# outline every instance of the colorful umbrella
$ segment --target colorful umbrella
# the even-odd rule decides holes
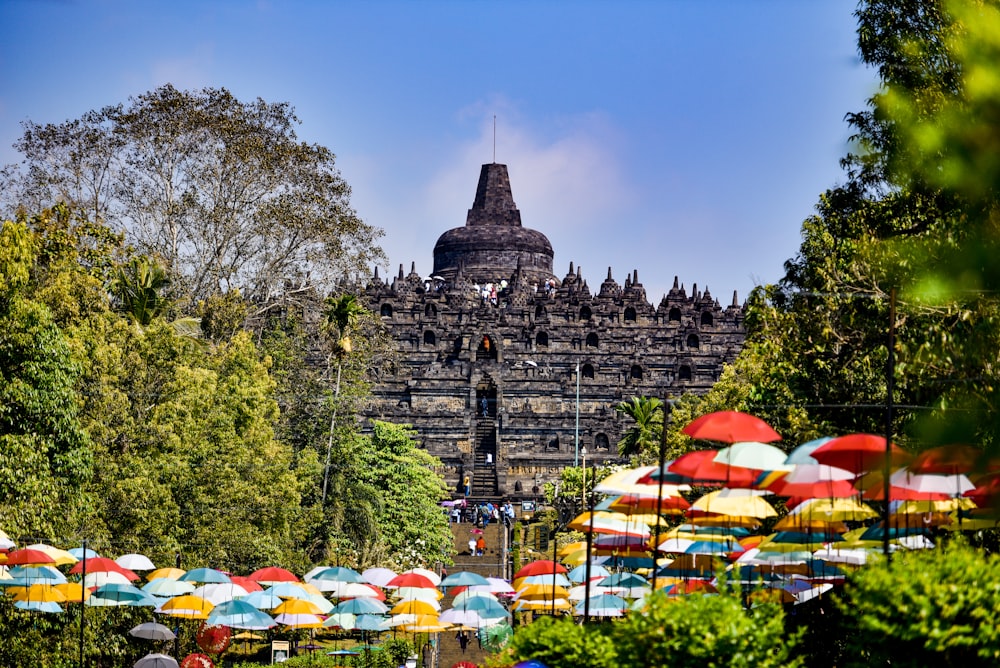
[[[683,433],[693,438],[731,443],[750,441],[757,441],[767,443],[781,440],[781,436],[763,420],[751,415],[735,411],[720,411],[704,415],[694,420],[682,429]]]
[[[881,468],[888,454],[893,466],[908,463],[910,456],[893,443],[887,450],[885,438],[877,435],[858,433],[834,438],[815,449],[811,455],[819,463],[837,467],[858,473]]]

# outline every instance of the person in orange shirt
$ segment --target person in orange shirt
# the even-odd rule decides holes
[[[483,556],[485,552],[486,544],[482,535],[476,540],[476,552],[477,556]]]

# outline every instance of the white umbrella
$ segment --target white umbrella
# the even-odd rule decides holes
[[[88,573],[84,576],[83,583],[84,587],[93,589],[108,584],[131,584],[131,581],[124,574],[113,571],[101,571],[97,572]]]
[[[932,474],[912,474],[906,468],[896,471],[890,478],[891,485],[923,493],[936,494],[947,494],[955,496],[959,496],[975,488],[967,476],[960,474],[954,475]]]
[[[425,576],[436,586],[440,585],[441,581],[441,577],[435,572],[425,568],[420,567],[416,567],[404,572],[405,573],[413,573]]]
[[[380,587],[385,587],[387,583],[399,574],[387,568],[375,567],[365,570],[362,574],[362,578],[367,582]]]
[[[495,623],[493,620],[487,621],[474,611],[454,609],[448,609],[440,614],[439,619],[440,622],[456,626],[463,626],[476,629],[485,627]]]
[[[162,624],[155,622],[147,622],[130,629],[129,634],[135,637],[149,640],[162,641],[172,640],[177,638],[170,628]]]
[[[120,556],[114,561],[120,566],[126,569],[134,571],[151,570],[155,569],[155,566],[149,558],[144,555],[132,553]]]
[[[214,605],[240,597],[248,596],[249,592],[245,588],[238,584],[232,583],[208,583],[198,587],[191,592],[195,595],[199,596],[209,601]]]
[[[178,668],[178,662],[170,656],[158,653],[151,653],[140,659],[134,664],[134,668]]]

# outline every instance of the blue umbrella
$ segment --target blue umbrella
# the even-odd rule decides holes
[[[211,583],[230,583],[231,579],[225,573],[211,568],[203,567],[190,570],[178,578],[178,580],[186,582]]]
[[[162,601],[155,598],[148,593],[131,584],[109,583],[97,588],[86,600],[85,604],[89,606],[102,607],[133,606],[147,606],[157,608]]]
[[[593,616],[602,617],[622,616],[628,604],[624,599],[614,594],[605,593],[599,595],[590,597],[589,604],[583,601],[579,602],[576,606],[575,610],[578,615],[583,615],[586,609],[587,613]]]
[[[582,564],[572,569],[567,576],[570,581],[576,583],[581,583],[587,578],[587,564]],[[590,569],[590,578],[604,577],[610,575],[610,571],[606,568],[598,564],[591,564]]]
[[[260,591],[255,591],[238,599],[248,603],[261,610],[270,610],[276,607],[282,603],[283,599],[269,590],[264,590]]]
[[[78,547],[69,549],[68,552],[74,557],[79,560],[83,559],[85,553],[87,559],[95,558],[100,556],[97,552],[89,548]]]
[[[818,464],[819,462],[811,455],[815,450],[832,439],[831,437],[822,437],[802,444],[793,449],[785,461],[785,464],[793,465],[796,464]]]
[[[19,609],[47,613],[62,613],[63,609],[59,604],[53,601],[15,601],[14,605]]]
[[[238,599],[232,599],[221,603],[213,608],[206,621],[208,625],[219,625],[234,628],[257,630],[267,629],[275,626],[276,622],[273,618],[244,600]]]
[[[351,568],[339,566],[333,566],[324,568],[310,576],[308,580],[324,580],[357,583],[364,582],[361,574]]]
[[[473,572],[467,571],[461,571],[449,575],[441,581],[440,586],[445,587],[460,586],[489,585],[489,581],[483,576]]]
[[[28,581],[32,584],[43,583],[58,584],[67,582],[65,575],[53,566],[27,566],[19,565],[10,567],[8,571],[12,578]],[[9,586],[13,584],[10,580],[3,580],[2,583]]]
[[[196,588],[193,583],[167,578],[154,578],[140,589],[150,595],[169,597],[192,593]]]
[[[637,587],[649,586],[648,580],[634,573],[616,573],[605,577],[596,583],[598,586],[609,587],[624,587],[628,588]]]
[[[367,597],[344,600],[333,609],[333,613],[347,613],[357,615],[384,614],[389,610],[388,606],[376,599]]]

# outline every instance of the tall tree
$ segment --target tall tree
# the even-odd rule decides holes
[[[142,253],[163,259],[176,295],[195,301],[238,288],[247,299],[265,301],[288,286],[313,283],[327,290],[333,278],[368,265],[382,256],[374,244],[382,231],[364,223],[349,205],[350,189],[335,167],[333,154],[325,147],[298,141],[293,127],[300,121],[287,103],[241,102],[226,90],[210,88],[195,92],[179,91],[168,84],[118,105],[89,112],[78,119],[59,124],[24,123],[25,133],[16,145],[25,157],[12,201],[35,210],[61,200],[82,206],[92,220],[102,220],[127,233],[129,241]]]

